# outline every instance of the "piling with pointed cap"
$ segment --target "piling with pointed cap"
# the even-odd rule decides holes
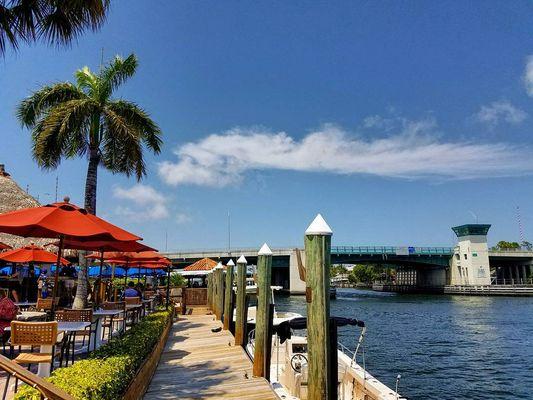
[[[222,316],[224,303],[224,272],[223,267],[220,261],[214,269],[215,287],[216,291],[215,300],[215,313],[218,320],[222,320]]]
[[[332,393],[330,384],[335,380],[336,385],[337,377],[331,376],[331,372],[329,332],[329,298],[330,278],[329,274],[330,266],[331,236],[333,232],[319,213],[306,231],[304,240],[305,248],[306,278],[307,326],[308,358],[308,389],[307,400],[319,400],[330,399]]]
[[[255,339],[255,345],[253,369],[253,375],[259,377],[264,377],[266,372],[264,360],[265,360],[266,341],[272,339],[267,337],[267,320],[269,311],[270,299],[271,272],[272,260],[272,252],[266,243],[265,243],[258,252],[257,275],[257,299],[256,316]]]
[[[243,346],[245,343],[244,339],[246,323],[245,318],[246,281],[246,277],[247,261],[243,254],[237,261],[237,266],[236,285],[237,289],[236,294],[236,303],[235,336],[235,346]]]
[[[233,292],[234,268],[235,264],[231,258],[226,265],[225,291],[224,305],[223,326],[223,330],[229,330],[233,315]]]
[[[212,273],[210,270],[207,274],[207,305],[210,310],[213,311],[212,300],[213,294],[213,290]]]

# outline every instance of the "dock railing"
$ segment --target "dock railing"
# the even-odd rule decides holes
[[[72,396],[40,377],[36,375],[4,356],[0,355],[0,370],[5,371],[7,375],[6,379],[5,386],[2,390],[3,395],[2,400],[12,397],[13,392],[9,392],[9,384],[11,379],[17,379],[25,383],[38,391],[42,400],[46,399],[53,400],[75,400]]]

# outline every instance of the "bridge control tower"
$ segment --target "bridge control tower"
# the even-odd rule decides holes
[[[454,253],[450,262],[450,285],[490,285],[491,281],[489,261],[489,252],[487,242],[487,234],[491,225],[485,224],[468,224],[454,227],[452,229],[458,238],[458,245],[454,248]]]

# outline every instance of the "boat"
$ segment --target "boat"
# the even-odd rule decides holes
[[[279,312],[274,310],[273,329],[275,333],[272,339],[272,348],[270,370],[270,384],[280,399],[289,400],[307,400],[307,369],[308,365],[307,340],[306,336],[294,335],[292,331],[305,329],[307,320],[297,313]],[[349,325],[360,327],[361,331],[355,349],[351,350],[338,341],[337,347],[338,367],[338,399],[345,400],[407,400],[398,393],[398,387],[401,376],[397,376],[395,390],[391,389],[366,371],[363,344],[366,333],[366,325],[361,321],[345,318],[336,318],[338,326]],[[253,362],[255,347],[255,329],[250,329],[245,351]],[[255,307],[248,307],[248,323],[255,327]],[[362,365],[358,364],[357,355],[362,347]],[[274,296],[274,286],[271,294]]]
[[[279,398],[286,400],[307,400],[307,369],[308,365],[307,340],[306,336],[293,335],[282,342],[280,336],[276,334],[273,338],[270,373],[270,383]],[[366,328],[363,327],[355,350],[351,351],[339,342],[337,351],[338,361],[338,399],[345,400],[407,400],[397,392],[397,387],[393,390],[371,375],[364,367],[364,354],[363,358],[363,367],[357,363],[356,357],[364,339]],[[249,335],[246,350],[249,356],[253,361],[254,353],[254,331],[252,330]],[[396,387],[399,383],[400,375],[397,375]]]

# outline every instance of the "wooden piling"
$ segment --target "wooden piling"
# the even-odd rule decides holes
[[[257,275],[257,299],[256,316],[255,339],[255,345],[253,371],[253,375],[257,377],[266,377],[265,365],[266,341],[272,339],[267,337],[267,323],[270,301],[271,272],[272,260],[272,253],[266,242],[258,252]]]
[[[207,275],[207,307],[212,311],[213,311],[212,304],[213,284],[212,279],[212,274],[210,271]]]
[[[331,356],[329,319],[330,253],[332,231],[319,213],[305,232],[306,294],[307,314],[308,370],[308,400],[320,400],[331,399],[331,389],[332,380],[337,380],[337,376],[332,376]]]
[[[233,292],[234,268],[235,264],[231,258],[226,265],[225,290],[224,303],[223,326],[223,330],[229,330],[231,322],[233,318]]]
[[[237,288],[236,297],[236,309],[235,346],[245,346],[245,331],[246,327],[245,310],[246,288],[246,275],[247,261],[245,257],[242,255],[237,261],[237,269],[236,284]]]
[[[216,309],[216,316],[218,320],[222,320],[223,309],[224,303],[224,271],[221,263],[219,263],[216,268],[215,276],[216,278],[216,285],[217,293],[215,309]]]

